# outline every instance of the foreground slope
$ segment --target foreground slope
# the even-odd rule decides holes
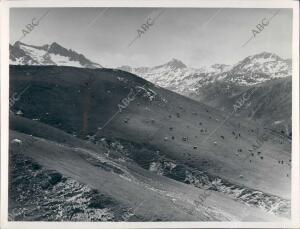
[[[133,162],[123,160],[119,157],[112,158],[106,155],[105,149],[100,146],[89,143],[50,126],[23,118],[12,116],[10,138],[13,143],[10,148],[11,162],[11,194],[10,207],[14,220],[73,220],[154,221],[267,221],[281,221],[285,218],[278,217],[254,207],[237,202],[226,196],[214,191],[202,202],[205,190],[194,187],[153,173],[140,167]],[[17,194],[20,187],[26,188],[22,194],[24,201]],[[29,182],[36,186],[32,187],[25,186]],[[26,170],[22,172],[21,167],[24,163]],[[42,192],[44,198],[39,198]],[[24,204],[19,207],[19,201]],[[24,181],[24,175],[28,179]],[[43,207],[48,205],[50,209]],[[32,173],[31,178],[28,172]],[[72,194],[72,189],[76,194]],[[16,139],[20,140],[16,143]],[[37,206],[41,206],[38,210]]]

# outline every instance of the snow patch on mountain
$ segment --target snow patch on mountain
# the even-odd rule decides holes
[[[262,53],[255,55],[247,57],[232,67],[230,71],[226,72],[226,80],[241,85],[251,86],[260,83],[264,82],[271,79],[282,78],[287,77],[292,75],[292,70],[291,61],[287,59],[287,60],[281,58],[275,54],[271,53],[263,52]]]
[[[14,45],[10,45],[10,65],[50,65],[65,66],[69,66],[85,68],[102,68],[101,65],[91,61],[82,55],[70,49],[69,50],[64,48],[55,42],[50,45],[37,46],[25,44],[18,41]]]
[[[118,69],[129,72],[137,75],[161,87],[169,89],[177,92],[181,94],[186,94],[186,93],[195,91],[196,89],[195,85],[197,85],[199,81],[206,83],[211,81],[211,78],[214,74],[223,72],[228,66],[224,65],[216,64],[209,67],[203,67],[198,69],[194,68],[187,67],[183,62],[177,59],[172,59],[172,60],[163,65],[152,67],[146,67],[132,68],[129,66],[123,66]]]

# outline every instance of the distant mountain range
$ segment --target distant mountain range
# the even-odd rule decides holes
[[[153,67],[139,67],[135,68],[128,66],[121,66],[118,69],[135,74],[157,85],[171,90],[178,93],[191,97],[201,96],[201,89],[210,86],[216,82],[226,83],[228,90],[232,86],[250,86],[267,81],[267,80],[291,76],[292,68],[290,59],[284,59],[275,54],[266,52],[247,57],[236,64],[231,66],[223,64],[215,64],[208,67],[190,68],[181,61],[174,58],[165,64]],[[25,44],[18,41],[14,45],[10,45],[10,64],[15,65],[47,65],[70,66],[86,68],[103,68],[100,64],[93,62],[84,56],[70,49],[65,48],[55,42],[49,45],[38,46]]]
[[[267,81],[267,80],[286,77],[291,75],[292,68],[290,59],[283,59],[275,54],[264,52],[259,54],[247,57],[233,66],[222,64],[215,64],[208,67],[194,68],[187,67],[182,61],[175,59],[172,60],[163,65],[152,67],[143,67],[133,68],[129,66],[121,66],[119,69],[138,75],[155,84],[160,86],[190,97],[192,95],[194,96],[200,93],[199,90],[204,87],[206,87],[217,82],[224,82],[229,85],[250,86]]]
[[[100,64],[93,62],[85,57],[85,56],[74,51],[70,49],[66,49],[55,42],[49,45],[48,44],[41,46],[37,46],[25,44],[18,41],[13,45],[10,45],[10,64],[15,65],[49,65],[66,66],[70,66],[86,68],[103,68]]]
[[[181,61],[177,59],[172,59],[172,60],[163,65],[152,67],[146,67],[132,68],[128,66],[121,66],[119,69],[138,75],[147,80],[159,86],[169,89],[178,93],[186,95],[196,89],[195,86],[201,81],[208,79],[208,76],[218,74],[224,71],[228,66],[226,65],[218,65],[220,64],[213,65],[209,68],[201,68],[197,69],[188,67]]]

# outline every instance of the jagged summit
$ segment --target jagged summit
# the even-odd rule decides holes
[[[181,61],[175,58],[172,58],[169,62],[165,63],[165,64],[154,67],[154,69],[168,67],[166,68],[170,68],[174,70],[179,69],[187,68],[187,66]]]
[[[26,44],[18,41],[13,44],[15,45],[10,45],[10,64],[15,65],[51,65],[66,66],[70,66],[88,68],[103,68],[100,64],[93,62],[85,57],[85,56],[74,51],[70,49],[67,49],[55,42],[51,43],[52,44],[47,44],[40,46]]]
[[[277,60],[284,60],[276,54],[275,53],[265,52],[261,52],[261,53],[251,56],[253,59],[256,58],[272,59]]]
[[[177,59],[173,58],[172,60],[165,64],[165,65],[175,68],[179,69],[177,68],[187,68],[187,66],[181,61]]]

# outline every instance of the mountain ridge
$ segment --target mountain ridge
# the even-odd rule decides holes
[[[100,64],[94,62],[88,59],[82,54],[76,52],[71,49],[67,49],[55,42],[48,44],[39,46],[26,44],[18,41],[11,45],[10,43],[10,64],[15,65],[49,65],[68,66],[90,68],[103,68]]]
[[[237,83],[236,84],[249,86],[266,81],[266,80],[276,78],[282,78],[291,75],[291,59],[284,59],[273,53],[263,52],[257,54],[248,56],[244,58],[240,61],[233,65],[219,64],[213,64],[209,66],[196,68],[189,67],[179,60],[174,58],[164,64],[152,67],[138,67],[134,68],[129,66],[120,66],[118,69],[130,72],[138,75],[160,86],[168,88],[186,96],[189,91],[194,91],[196,86],[198,88],[214,82],[218,80],[225,80]],[[186,84],[187,91],[183,90],[180,86],[182,84]],[[183,82],[191,79],[195,79],[195,78],[199,80],[195,82]],[[174,79],[179,82],[174,84]],[[167,82],[162,82],[162,78]]]

